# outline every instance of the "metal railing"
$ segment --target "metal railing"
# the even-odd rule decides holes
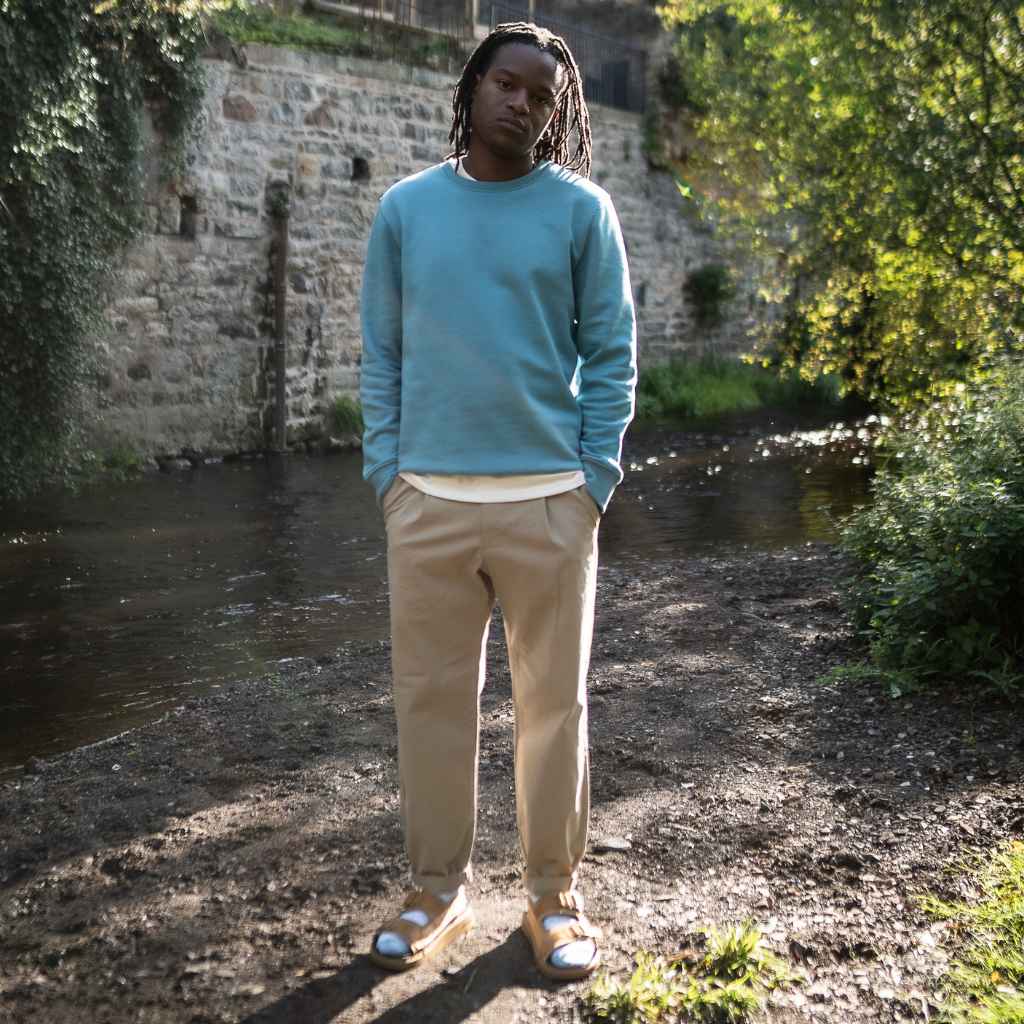
[[[532,20],[562,37],[573,53],[583,78],[585,98],[589,101],[628,111],[643,112],[646,98],[646,50],[630,46],[615,39],[577,27],[573,23],[550,18],[536,11],[531,19],[528,4],[485,0],[480,4],[481,16],[490,29],[503,22]]]
[[[448,70],[459,70],[477,40],[476,27],[484,31],[503,22],[532,20],[563,37],[575,57],[583,78],[584,94],[588,101],[639,113],[645,108],[646,50],[547,16],[525,0],[415,0],[307,0],[307,6],[323,14],[332,14],[341,19],[358,19],[368,56],[385,57]]]

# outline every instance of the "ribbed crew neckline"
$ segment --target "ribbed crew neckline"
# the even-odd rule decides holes
[[[550,161],[544,160],[540,161],[525,175],[506,181],[482,181],[478,179],[467,178],[459,174],[449,159],[443,162],[443,172],[452,184],[458,187],[480,192],[501,193],[516,191],[532,186],[542,179],[545,171],[550,165]]]

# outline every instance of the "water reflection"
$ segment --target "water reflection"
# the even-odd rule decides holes
[[[189,694],[207,691],[229,680],[261,675],[276,661],[336,652],[346,641],[386,636],[386,600],[383,528],[357,456],[328,458],[290,456],[219,466],[112,487],[11,510],[0,531],[0,770],[121,731],[157,716]],[[683,555],[723,544],[774,547],[835,538],[835,520],[864,499],[871,445],[870,426],[800,428],[775,421],[752,427],[740,421],[718,426],[715,433],[635,432],[626,460],[632,467],[601,528],[604,561]]]
[[[346,638],[382,635],[385,610],[381,529],[372,498],[360,480],[358,459],[281,459],[204,469],[191,474],[158,477],[18,511],[19,519],[0,534],[0,767],[103,736],[148,719],[195,687],[208,688],[226,680],[261,674],[272,661],[336,649]]]
[[[719,423],[715,433],[653,432],[634,434],[628,477],[607,519],[602,534],[604,552],[615,558],[632,552],[667,556],[719,545],[777,548],[812,541],[832,541],[836,538],[838,521],[866,500],[868,478],[877,420],[802,429],[782,417],[767,424],[737,417],[730,423]]]

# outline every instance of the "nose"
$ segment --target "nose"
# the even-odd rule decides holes
[[[509,107],[517,113],[526,116],[529,112],[529,106],[527,90],[521,88],[513,91],[509,96]]]

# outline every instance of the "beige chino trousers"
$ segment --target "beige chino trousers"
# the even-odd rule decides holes
[[[480,694],[483,688],[487,633],[495,600],[502,606],[515,702],[515,772],[517,815],[527,886],[534,895],[571,889],[585,849],[589,807],[586,681],[593,627],[599,511],[584,488],[549,497],[515,502],[480,504],[445,500],[424,494],[398,477],[385,497],[395,705],[397,716],[402,820],[414,884],[433,892],[452,891],[468,880],[476,824]]]

